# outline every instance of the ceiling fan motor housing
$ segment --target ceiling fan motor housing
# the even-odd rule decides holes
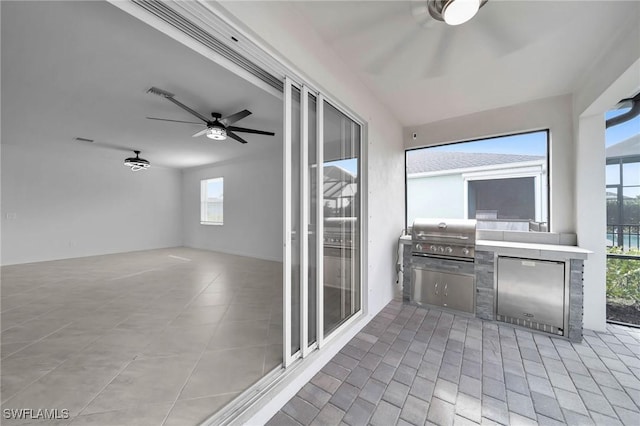
[[[435,19],[439,21],[445,22],[444,16],[444,12],[445,8],[451,5],[455,0],[427,0],[427,8],[431,16]],[[479,0],[479,5],[478,9],[485,5],[488,0]],[[459,0],[462,1],[468,1],[466,0]]]

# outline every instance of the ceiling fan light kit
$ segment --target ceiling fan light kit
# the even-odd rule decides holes
[[[207,137],[214,140],[219,140],[219,141],[228,139],[227,138],[227,133],[225,129],[224,128],[212,127],[207,130],[206,137]]]
[[[149,161],[145,159],[139,157],[140,151],[132,151],[137,155],[134,157],[129,157],[124,160],[124,164],[126,167],[130,167],[131,171],[135,172],[137,171],[144,170],[148,169],[151,165]]]
[[[470,20],[476,15],[478,11],[489,0],[429,0],[427,5],[430,15],[435,19],[446,23],[453,26],[462,24]]]

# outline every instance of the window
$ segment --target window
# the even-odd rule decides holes
[[[223,195],[224,191],[223,184],[223,177],[201,180],[201,216],[200,218],[201,224],[210,225],[223,225]]]
[[[548,131],[535,132],[415,149],[406,151],[406,214],[407,226],[411,226],[415,218],[441,218],[476,219],[478,229],[525,231],[548,231]]]

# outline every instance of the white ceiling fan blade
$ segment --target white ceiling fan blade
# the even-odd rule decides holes
[[[447,69],[448,60],[450,57],[454,44],[453,42],[457,33],[456,31],[449,31],[449,27],[443,27],[443,32],[442,30],[436,48],[424,75],[427,78],[435,78],[443,75]]]
[[[198,132],[191,136],[194,137],[198,137],[204,135],[208,130],[208,128],[206,128]]]
[[[378,2],[375,8],[368,7],[367,2],[335,2],[330,9],[322,2],[301,2],[305,11],[326,23],[331,21],[331,31],[327,35],[327,43],[332,44],[340,44],[349,43],[356,39],[367,35],[371,30],[383,27],[393,27],[396,23],[404,20],[405,16],[397,11],[403,6],[400,2]]]
[[[406,45],[417,37],[422,30],[419,26],[414,26],[407,31],[399,40],[377,55],[369,64],[366,68],[366,72],[375,75],[383,74],[386,67],[396,59],[396,55],[402,51]]]

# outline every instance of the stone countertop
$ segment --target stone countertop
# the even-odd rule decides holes
[[[550,260],[587,259],[591,251],[575,246],[548,244],[530,243],[503,241],[482,240],[476,240],[476,250],[483,251],[493,251],[500,255],[506,255],[531,258]]]
[[[399,242],[402,244],[406,244],[410,245],[412,241],[412,239],[411,235],[403,235],[399,238]]]
[[[488,251],[495,252],[499,255],[503,255],[538,259],[549,260],[587,259],[591,251],[575,246],[567,245],[532,243],[507,241],[489,240],[476,240],[476,250],[481,251]],[[399,243],[409,245],[412,243],[411,235],[404,235],[399,238]]]

